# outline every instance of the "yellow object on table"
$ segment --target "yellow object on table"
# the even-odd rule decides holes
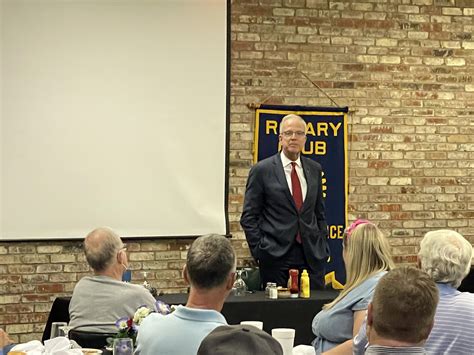
[[[310,296],[310,282],[308,273],[306,269],[304,269],[301,275],[300,284],[300,297],[303,298],[309,298]]]

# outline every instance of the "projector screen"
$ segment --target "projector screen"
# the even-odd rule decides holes
[[[97,226],[109,226],[125,237],[192,236],[208,233],[228,234],[226,180],[228,109],[228,4],[226,0],[1,0],[1,141],[0,240],[80,239]]]

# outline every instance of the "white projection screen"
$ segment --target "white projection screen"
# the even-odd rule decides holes
[[[228,4],[226,0],[1,0],[1,141],[0,240],[80,239],[97,226],[109,226],[125,237],[170,237],[193,236],[208,233],[228,234],[226,179],[228,139]]]

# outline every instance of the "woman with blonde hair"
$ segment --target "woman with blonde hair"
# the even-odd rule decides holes
[[[365,317],[367,309],[378,281],[387,272],[395,267],[391,257],[389,243],[379,228],[369,221],[359,219],[350,225],[343,237],[343,256],[346,272],[346,283],[344,288],[335,300],[324,306],[322,311],[315,316],[312,323],[312,330],[316,337],[313,343],[318,355],[329,350],[329,353],[339,354],[346,351],[351,351],[351,339],[358,331]]]

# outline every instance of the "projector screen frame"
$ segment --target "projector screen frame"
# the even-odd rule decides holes
[[[226,79],[225,86],[226,90],[225,97],[225,134],[224,175],[224,198],[223,205],[225,229],[225,237],[232,238],[231,232],[230,234],[228,201],[229,191],[229,153],[230,131],[230,88],[231,66],[231,0],[225,0],[226,14],[226,62],[226,71],[225,75]],[[53,237],[49,238],[39,237],[33,237],[29,238],[0,238],[0,243],[46,242],[83,242],[79,237]],[[131,236],[125,235],[121,238],[133,242],[157,240],[184,239],[193,239],[199,237],[199,235],[157,235],[153,236],[149,235],[145,236],[137,235]]]

